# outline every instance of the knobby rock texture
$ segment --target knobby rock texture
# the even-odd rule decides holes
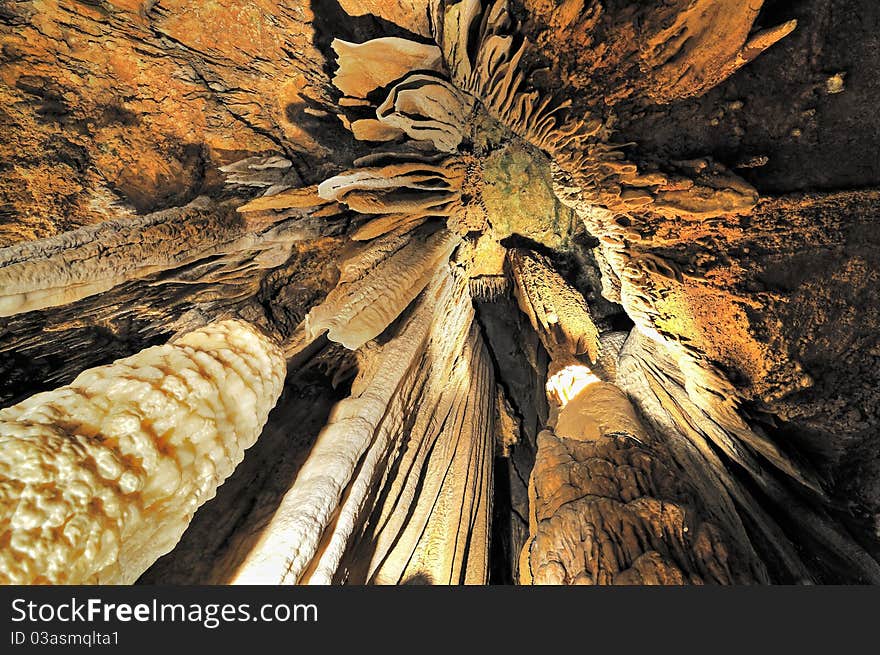
[[[282,388],[285,362],[279,347],[242,322],[225,320],[190,333],[171,344],[152,347],[114,364],[85,371],[69,385],[33,396],[26,401],[0,411],[1,424],[3,533],[8,536],[0,573],[3,583],[129,584],[177,542],[197,508],[209,499],[242,459],[244,450],[254,444]]]
[[[878,79],[880,11],[870,0],[400,0],[196,1],[190,0],[0,0],[0,408],[0,578],[7,582],[450,584],[726,584],[880,582],[880,284]]]

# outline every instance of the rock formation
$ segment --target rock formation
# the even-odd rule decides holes
[[[539,434],[535,465],[529,483],[531,537],[524,547],[520,569],[522,582],[541,584],[744,584],[767,581],[766,573],[747,542],[737,544],[690,505],[685,474],[672,472],[648,445],[649,438],[624,393],[614,385],[595,380],[564,404],[553,427]]]
[[[7,539],[0,562],[0,580],[4,583],[124,584],[133,582],[151,563],[175,546],[198,507],[210,499],[257,439],[271,409],[280,394],[284,375],[284,360],[278,347],[252,328],[239,321],[223,321],[189,333],[169,345],[152,347],[112,365],[86,370],[69,385],[33,396],[22,403],[0,410],[2,486],[2,530]]]
[[[464,281],[442,269],[390,341],[366,350],[350,396],[336,405],[290,490],[237,574],[236,582],[249,584],[346,581],[396,583],[420,577],[441,584],[487,581],[489,489],[493,448],[492,409],[494,381],[482,340],[473,322],[474,314]]]
[[[634,3],[612,0],[334,0],[326,2],[32,2],[0,2],[0,491],[0,579],[9,582],[192,582],[298,584],[622,584],[880,582],[879,287],[877,84],[860,72],[877,62],[872,3],[691,0]]]

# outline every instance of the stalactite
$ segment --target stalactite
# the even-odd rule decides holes
[[[175,546],[197,508],[210,498],[243,457],[244,450],[253,445],[281,391],[286,365],[278,347],[243,321],[224,321],[187,334],[171,344],[151,348],[110,365],[87,370],[67,386],[36,395],[19,404],[0,411],[0,532],[8,545],[0,551],[0,583],[132,583],[154,560]]]
[[[432,299],[430,292],[418,305],[395,339],[381,351],[376,366],[360,372],[352,387],[351,396],[337,404],[331,412],[329,423],[321,432],[293,487],[288,492],[257,543],[239,569],[234,580],[238,584],[297,583],[317,554],[322,535],[331,521],[360,461],[396,390],[402,382],[424,344],[431,322]]]
[[[736,512],[717,512],[713,497],[702,481],[669,483],[678,474],[690,478],[643,426],[623,392],[612,384],[604,383],[575,357],[571,340],[547,335],[547,322],[539,317],[561,306],[559,288],[574,293],[539,255],[516,249],[508,254],[521,308],[541,336],[551,357],[546,389],[551,405],[549,427],[538,436],[536,458],[529,485],[530,539],[523,548],[519,571],[523,583],[608,584],[676,584],[709,582],[735,584],[768,579]],[[617,367],[606,352],[599,370],[612,379],[617,376]],[[598,348],[599,336],[584,305],[581,309],[592,327],[594,348]],[[607,338],[605,344],[620,352],[622,340]]]
[[[199,198],[185,207],[158,212],[141,217],[105,222],[93,227],[86,227],[47,239],[19,244],[0,250],[0,317],[66,304],[104,292],[124,282],[143,278],[159,272],[181,268],[212,256],[226,256],[233,259],[235,253],[248,252],[248,259],[262,269],[284,264],[290,244],[312,233],[288,222],[277,226],[256,224],[236,215],[231,206],[220,206],[206,198]]]
[[[466,98],[458,89],[442,78],[423,74],[412,74],[393,87],[385,101],[378,106],[376,113],[378,121],[389,128],[400,132],[415,140],[430,141],[439,152],[456,152],[464,137],[463,130],[473,109],[473,100]],[[364,138],[355,131],[355,137],[368,141],[382,139]]]
[[[470,291],[475,300],[483,302],[493,302],[510,291],[510,283],[508,277],[501,275],[477,275],[470,278]]]
[[[284,157],[277,155],[244,158],[228,165],[219,168],[225,175],[226,184],[265,189],[264,194],[271,195],[294,185],[299,181],[298,177],[292,170],[292,162]]]
[[[735,501],[738,508],[761,532],[765,541],[785,565],[791,578],[796,581],[809,580],[810,576],[790,541],[741,483],[729,475],[719,457],[719,453],[742,467],[761,491],[783,511],[790,514],[796,525],[845,563],[849,572],[856,572],[865,580],[880,581],[880,570],[875,560],[829,517],[800,500],[790,488],[764,467],[749,445],[737,439],[738,434],[725,425],[716,412],[702,408],[693,402],[688,391],[694,372],[683,372],[662,345],[634,331],[622,352],[621,365],[624,370],[624,385],[672,443],[681,434],[690,446],[685,449],[679,447],[678,454],[684,465],[693,464],[694,450],[698,455],[698,468],[708,480],[715,472],[724,492],[716,488],[710,496],[721,501],[726,494]],[[799,477],[804,465],[792,463],[789,468],[795,467]]]
[[[490,114],[522,138],[550,152],[558,151],[563,144],[595,132],[601,127],[601,122],[585,120],[564,125],[559,114],[569,107],[569,102],[554,102],[553,96],[543,96],[527,83],[525,72],[519,68],[529,43],[519,37],[506,0],[484,3],[480,0],[464,0],[446,7],[442,35],[443,53],[453,79],[459,87],[477,98]]]
[[[346,42],[340,39],[334,39],[332,46],[338,57],[338,67],[332,79],[333,84],[342,92],[344,98],[348,98],[355,102],[362,101],[374,90],[388,85],[414,70],[442,71],[442,55],[438,46],[419,43],[414,41],[397,37],[383,37],[358,44]]]
[[[699,349],[681,341],[674,335],[670,335],[661,326],[670,316],[660,304],[663,294],[656,292],[657,280],[680,282],[682,274],[675,265],[649,253],[639,254],[630,251],[620,274],[620,300],[641,333],[658,344],[658,348],[667,351],[684,375],[689,401],[711,418],[717,426],[717,443],[726,443],[725,450],[739,450],[738,442],[758,452],[772,464],[820,496],[825,495],[820,482],[804,463],[792,462],[791,457],[762,435],[748,426],[737,411],[740,401],[739,395],[733,385]],[[758,468],[746,466],[755,472]]]
[[[418,225],[430,217],[445,218],[454,214],[460,206],[460,197],[463,174],[462,167],[449,160],[443,160],[436,163],[408,161],[377,166],[363,166],[324,181],[318,188],[318,194],[324,199],[338,202],[353,210],[369,216],[377,216],[354,232],[351,237],[356,240],[368,240],[405,226],[410,228]]]
[[[342,281],[321,304],[310,311],[306,318],[306,328],[312,337],[326,331],[330,339],[354,350],[383,332],[425,287],[439,266],[446,261],[458,242],[458,236],[442,229],[433,232],[425,231],[413,235],[405,245],[356,279]]]
[[[387,483],[384,501],[367,524],[361,545],[355,548],[349,566],[356,571],[360,561],[370,561],[366,581],[379,584],[486,584],[488,569],[490,494],[494,448],[493,375],[487,353],[468,307],[469,329],[462,323],[449,325],[450,333],[444,340],[461,344],[460,350],[450,349],[445,361],[428,378],[422,400],[415,409],[409,440],[402,449],[396,473]]]
[[[655,393],[675,395],[674,410],[685,434],[691,435],[696,424],[698,440],[706,440],[739,465],[764,489],[772,488],[774,494],[782,494],[767,463],[805,488],[814,496],[828,502],[823,482],[807,462],[796,459],[744,420],[740,411],[742,399],[736,388],[700,348],[675,332],[675,321],[681,321],[686,310],[675,302],[684,289],[686,275],[676,264],[647,250],[646,245],[651,242],[641,231],[644,227],[636,224],[627,216],[587,206],[579,190],[575,189],[558,168],[555,180],[561,196],[575,207],[590,230],[599,235],[607,267],[602,271],[607,296],[621,302],[637,327],[633,340],[652,352],[642,356],[645,365],[660,376]],[[775,525],[764,516],[753,517],[769,542],[777,545],[793,579],[806,579],[803,566]],[[825,519],[816,518],[812,523],[837,534],[842,543],[841,552],[851,553],[868,578],[874,574],[859,552],[859,548]],[[738,487],[729,493],[737,498],[742,511],[748,514],[756,513],[734,481],[726,481],[727,487]],[[674,376],[661,372],[668,367],[676,371]],[[711,461],[716,456],[702,448]],[[783,501],[789,508],[793,501]]]
[[[643,24],[639,46],[642,68],[648,73],[641,85],[654,100],[662,103],[700,95],[718,84],[795,29],[797,22],[793,20],[753,34],[752,28],[763,3],[738,0],[721,5],[711,0],[679,0],[660,10],[647,13],[648,20]]]
[[[642,211],[648,208],[672,216],[687,214],[706,217],[752,209],[757,200],[757,192],[746,182],[709,159],[678,163],[675,173],[641,168],[627,160],[620,145],[610,143],[612,118],[570,110],[571,100],[558,100],[552,91],[537,89],[520,65],[531,44],[521,36],[506,0],[465,0],[446,6],[440,43],[455,84],[477,98],[491,115],[522,138],[551,155],[557,164],[575,179],[578,190],[588,198],[588,203],[620,211]],[[722,43],[732,45],[731,60],[714,60],[718,47],[713,35],[724,32],[724,21],[729,14],[737,33],[750,28],[758,10],[744,6],[730,12],[708,14],[700,7],[673,7],[664,13],[648,7],[646,23],[668,26],[668,15],[677,16],[679,31],[658,29],[650,44],[642,44],[641,56],[658,70],[654,89],[666,89],[666,99],[705,92],[795,28],[791,22],[745,44],[730,37]]]
[[[597,361],[599,354],[599,333],[591,317],[584,296],[569,285],[552,267],[548,260],[540,254],[521,249],[513,249],[508,252],[508,260],[516,286],[516,293],[519,305],[541,337],[545,347],[552,357],[574,356],[584,354],[588,355],[591,361]]]

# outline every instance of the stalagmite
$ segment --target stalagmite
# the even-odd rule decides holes
[[[7,546],[0,550],[0,583],[94,584],[131,583],[160,556],[175,546],[197,508],[210,498],[256,440],[282,389],[286,365],[279,347],[242,321],[222,321],[184,335],[171,344],[149,348],[131,357],[83,372],[69,385],[34,396],[17,405],[0,410],[0,535]]]
[[[694,505],[693,492],[649,445],[650,439],[624,394],[615,385],[594,381],[561,408],[555,425],[539,434],[536,460],[529,484],[530,538],[523,550],[520,568],[521,582],[528,584],[738,584],[766,580],[766,572],[757,559],[735,549],[735,543]]]

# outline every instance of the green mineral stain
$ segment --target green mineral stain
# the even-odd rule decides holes
[[[549,162],[543,154],[518,139],[512,139],[503,146],[490,152],[482,161],[484,182],[483,197],[490,222],[496,239],[500,240],[514,234],[527,235],[532,239],[550,248],[567,248],[576,222],[574,211],[560,203],[553,192]]]

